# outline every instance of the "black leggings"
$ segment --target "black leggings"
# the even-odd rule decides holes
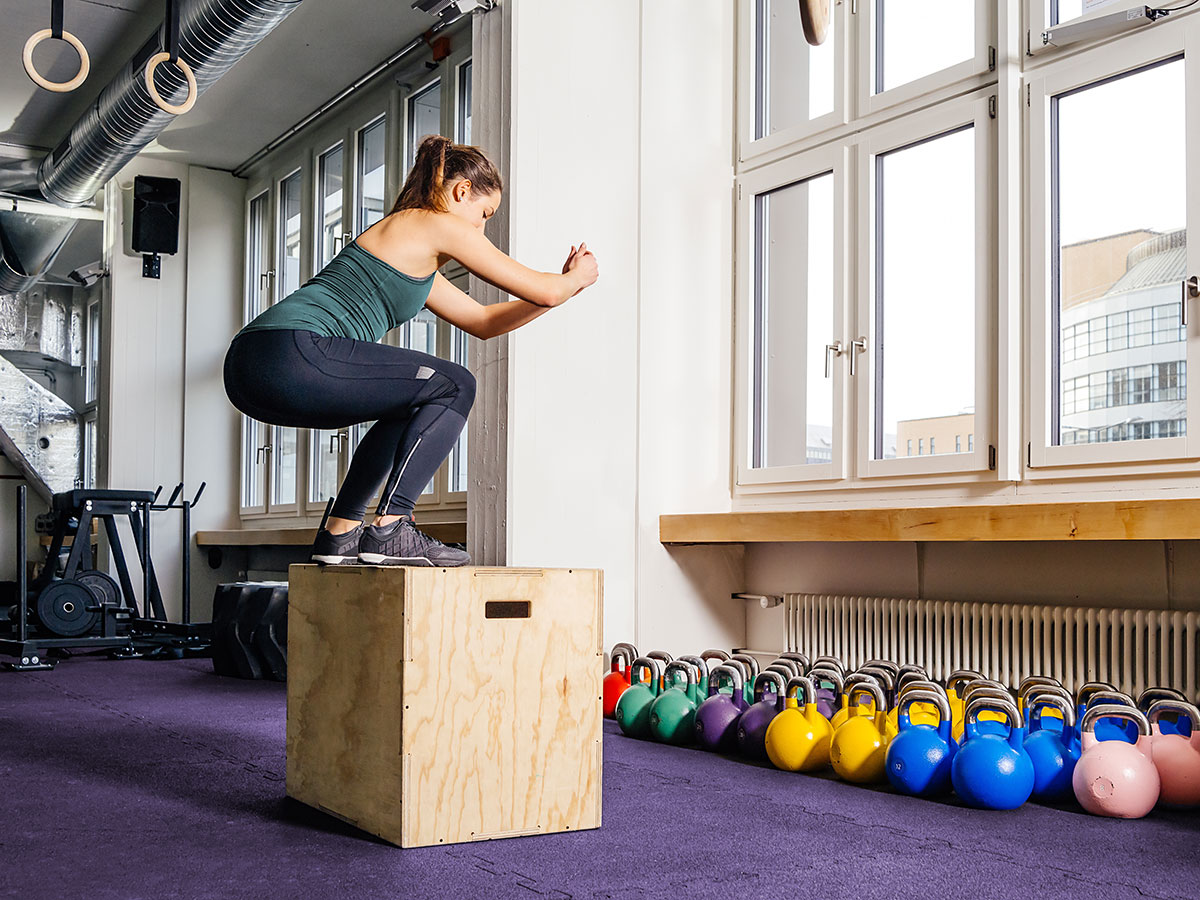
[[[464,426],[475,396],[475,379],[463,366],[416,351],[346,338],[326,337],[302,330],[262,330],[236,336],[223,363],[226,393],[234,406],[249,417],[271,425],[331,430],[375,419],[356,451],[330,514],[355,521],[364,519],[369,501],[383,483],[378,515],[410,515],[420,494],[453,447]]]

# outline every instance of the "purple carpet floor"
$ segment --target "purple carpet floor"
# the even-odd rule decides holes
[[[285,686],[217,677],[208,660],[122,661],[78,656],[45,673],[0,673],[0,896],[37,900],[128,898],[606,898],[853,898],[859,900],[914,898],[1081,898],[1085,900],[1200,897],[1200,812],[1157,812],[1141,821],[1100,820],[1073,809],[1030,805],[1010,813],[990,813],[843,784],[831,778],[791,775],[732,759],[630,740],[605,723],[603,826],[601,830],[414,850],[398,849],[284,797]]]

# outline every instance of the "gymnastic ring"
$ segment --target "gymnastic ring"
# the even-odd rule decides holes
[[[90,58],[82,42],[70,32],[63,31],[60,38],[71,45],[76,51],[80,60],[79,72],[67,82],[51,82],[40,75],[34,67],[32,55],[35,48],[43,41],[53,36],[52,29],[47,28],[33,33],[25,44],[23,54],[23,62],[26,73],[38,86],[50,91],[62,93],[71,92],[80,86],[88,76],[90,69]]]
[[[146,66],[144,80],[151,97],[157,106],[167,112],[178,116],[186,113],[192,109],[197,98],[198,93],[196,80],[191,68],[181,57],[175,60],[176,65],[186,78],[189,92],[186,100],[181,105],[173,105],[168,103],[162,98],[154,84],[153,74],[159,64],[170,59],[170,54],[166,52],[159,52],[149,59]]]

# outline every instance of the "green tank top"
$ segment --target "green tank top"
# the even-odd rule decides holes
[[[301,287],[263,312],[238,333],[266,330],[307,330],[326,337],[342,337],[374,342],[379,340],[387,331],[416,316],[426,301],[436,272],[421,280],[404,274],[362,248],[355,242],[350,242],[327,266]]]

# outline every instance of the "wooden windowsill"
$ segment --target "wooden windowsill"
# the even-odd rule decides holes
[[[988,505],[924,508],[850,509],[811,511],[766,511],[660,516],[660,539],[663,544],[705,544],[810,541],[1060,541],[1101,540],[1200,540],[1200,498],[1134,501]]]
[[[230,547],[305,546],[311,545],[316,535],[316,528],[312,526],[291,526],[287,527],[200,531],[196,534],[197,546]],[[421,522],[418,518],[417,527],[429,536],[446,543],[466,543],[466,523],[433,524]]]

